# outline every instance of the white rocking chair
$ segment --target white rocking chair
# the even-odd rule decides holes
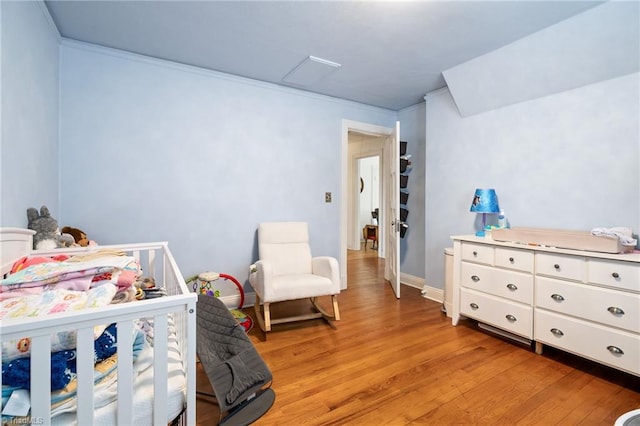
[[[271,330],[272,324],[321,318],[338,321],[340,320],[337,297],[340,291],[340,277],[338,263],[335,258],[326,256],[312,257],[309,243],[308,224],[304,222],[275,222],[260,224],[258,230],[259,260],[251,266],[249,280],[256,294],[255,311],[260,328],[266,332]],[[310,298],[314,309],[313,313],[272,319],[270,312],[270,303],[299,299]],[[321,296],[330,296],[333,313],[329,313],[319,305],[317,299]]]

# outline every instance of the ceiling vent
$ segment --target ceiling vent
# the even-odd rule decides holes
[[[284,76],[283,81],[287,83],[299,86],[307,86],[318,82],[333,72],[340,68],[341,64],[313,56],[309,56]]]

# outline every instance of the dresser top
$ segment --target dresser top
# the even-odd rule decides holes
[[[567,249],[520,243],[506,242],[493,240],[491,237],[480,237],[473,235],[455,235],[450,238],[455,241],[463,241],[496,246],[530,250],[534,251],[555,253],[605,259],[618,260],[640,263],[640,252],[636,250],[630,253],[616,254],[579,250]]]

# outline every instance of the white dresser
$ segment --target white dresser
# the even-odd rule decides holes
[[[542,353],[543,345],[549,345],[610,366],[640,376],[640,253],[612,254],[551,248],[494,241],[490,238],[466,236],[454,236],[452,324],[456,325],[462,315],[528,340],[535,341],[536,353]]]

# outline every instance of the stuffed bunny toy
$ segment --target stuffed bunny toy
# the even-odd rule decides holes
[[[27,208],[28,228],[36,232],[33,238],[33,248],[36,250],[47,250],[62,247],[69,247],[75,243],[73,236],[66,234],[61,234],[56,220],[51,216],[47,207],[43,205],[39,212],[34,208]]]

